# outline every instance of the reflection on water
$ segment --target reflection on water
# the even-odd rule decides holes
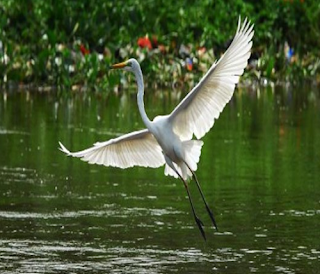
[[[204,192],[215,213],[219,228],[218,233],[213,229],[194,184],[190,184],[196,208],[205,224],[205,229],[208,239],[205,244],[194,223],[183,186],[179,181],[164,176],[162,168],[156,169],[134,168],[126,170],[89,165],[77,159],[67,158],[57,150],[59,140],[72,150],[84,149],[97,141],[102,141],[143,127],[135,102],[135,94],[124,93],[119,96],[101,97],[84,93],[67,98],[58,98],[53,94],[0,93],[0,182],[0,273],[250,273],[314,273],[320,266],[320,150],[320,93],[315,87],[300,87],[296,89],[270,88],[261,88],[254,90],[238,90],[210,133],[205,136],[198,176]],[[158,90],[156,94],[147,96],[146,107],[150,117],[170,112],[180,99],[178,95]]]

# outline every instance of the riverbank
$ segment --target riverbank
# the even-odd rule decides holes
[[[146,85],[150,87],[182,88],[194,86],[215,60],[219,58],[228,46],[235,32],[239,15],[246,16],[255,24],[255,35],[253,41],[252,55],[242,81],[262,83],[277,83],[282,82],[298,83],[304,81],[320,82],[320,44],[319,14],[314,12],[320,8],[318,2],[307,3],[301,0],[283,1],[262,1],[251,3],[238,1],[232,5],[221,1],[203,1],[197,4],[186,1],[174,3],[161,3],[150,1],[141,3],[135,0],[108,2],[101,0],[96,0],[86,4],[69,0],[53,4],[47,1],[27,2],[8,1],[0,0],[0,8],[3,15],[0,21],[0,84],[4,89],[46,86],[40,90],[50,90],[50,86],[62,92],[88,90],[107,92],[127,84],[129,76],[108,71],[108,65],[133,57],[138,59],[144,72]]]

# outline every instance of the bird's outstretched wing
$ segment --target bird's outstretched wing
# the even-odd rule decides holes
[[[220,59],[212,65],[209,70],[201,80],[193,89],[173,111],[168,118],[172,124],[174,132],[183,140],[190,140],[194,134],[199,139],[207,133],[213,125],[215,119],[217,119],[225,106],[230,100],[233,94],[235,87],[247,64],[249,58],[252,45],[252,38],[254,33],[252,24],[245,19],[242,25],[239,17],[238,27],[234,38],[228,49]]]
[[[70,156],[77,157],[91,164],[96,164],[108,166],[112,166],[122,168],[126,168],[134,166],[152,167],[155,168],[164,165],[165,161],[161,148],[152,134],[146,129],[142,130],[136,131],[105,142],[101,142],[95,143],[93,147],[77,152],[70,152],[59,142],[60,146],[60,150]]]

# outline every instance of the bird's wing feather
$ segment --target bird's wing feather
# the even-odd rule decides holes
[[[225,106],[230,100],[233,94],[235,87],[247,64],[249,58],[252,45],[252,38],[254,33],[253,26],[245,19],[242,25],[239,17],[238,27],[234,39],[227,50],[218,62],[214,63],[206,74],[201,80],[176,108],[172,112],[169,117],[173,127],[174,132],[183,140],[190,140],[194,134],[199,139],[207,133],[213,125],[215,119],[217,119]]]
[[[59,142],[60,146],[60,150],[67,154],[69,156],[77,157],[91,164],[95,164],[125,168],[136,166],[152,167],[155,168],[164,165],[165,161],[161,148],[152,134],[146,129],[137,131],[103,142],[95,143],[93,147],[77,152],[70,152]]]

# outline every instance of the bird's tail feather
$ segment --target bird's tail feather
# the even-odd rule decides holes
[[[195,171],[197,170],[197,164],[199,161],[201,153],[201,149],[203,145],[203,141],[199,140],[189,140],[187,141],[183,141],[183,146],[185,158],[185,161],[192,170]],[[190,177],[192,177],[192,173],[191,172],[184,162],[179,163],[181,164],[173,163],[176,169],[182,177],[182,178],[186,180]],[[165,167],[165,175],[167,176],[169,175],[174,177],[177,178],[178,176],[175,171],[171,169],[171,167],[166,164]]]

